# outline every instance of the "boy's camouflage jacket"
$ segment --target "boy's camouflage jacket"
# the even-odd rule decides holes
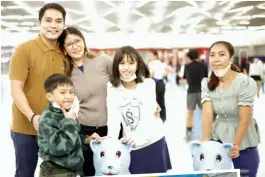
[[[48,106],[41,116],[40,119],[38,135],[39,155],[44,161],[51,161],[61,166],[69,169],[76,170],[82,169],[83,164],[84,160],[82,149],[82,145],[83,145],[81,136],[79,134],[80,128],[80,124],[76,121],[71,119],[65,118],[63,113],[60,109],[52,107],[51,103],[49,103]]]

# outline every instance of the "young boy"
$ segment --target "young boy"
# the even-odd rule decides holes
[[[48,105],[46,109],[41,116],[40,121],[38,133],[39,156],[43,159],[43,161],[40,167],[40,177],[48,176],[51,177],[76,177],[77,175],[81,175],[81,171],[84,161],[82,149],[84,138],[81,137],[79,133],[80,129],[80,125],[77,120],[78,105],[78,101],[75,97],[73,83],[70,78],[64,75],[60,74],[55,74],[49,77],[48,77],[44,84],[46,95],[46,97],[49,101]],[[95,134],[88,138],[84,141],[88,143],[90,138],[98,138]]]

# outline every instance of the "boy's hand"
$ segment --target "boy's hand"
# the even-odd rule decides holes
[[[76,118],[76,115],[72,109],[71,108],[68,112],[63,108],[61,108],[61,109],[63,113],[66,118],[76,120],[77,116]]]

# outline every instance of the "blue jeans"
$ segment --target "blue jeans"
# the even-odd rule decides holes
[[[15,177],[34,177],[34,175],[38,161],[38,150],[39,150],[36,137],[37,136],[18,133],[11,131],[11,138],[12,138],[15,150],[16,164],[16,168]]]

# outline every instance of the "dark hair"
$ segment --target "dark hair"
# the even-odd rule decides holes
[[[136,60],[137,64],[136,75],[136,83],[144,82],[143,81],[144,78],[148,78],[150,77],[150,73],[148,68],[144,62],[143,58],[141,56],[133,47],[129,46],[124,46],[122,47],[116,51],[113,61],[112,73],[113,73],[112,77],[110,81],[114,87],[118,87],[119,86],[121,82],[120,80],[119,65],[125,55],[126,56],[132,60]]]
[[[54,3],[48,3],[46,4],[40,9],[39,14],[39,21],[41,21],[41,20],[44,15],[45,11],[49,9],[53,9],[57,10],[61,12],[63,17],[63,21],[65,22],[66,15],[66,11],[65,10],[60,4]]]
[[[210,81],[208,82],[208,86],[209,90],[213,91],[213,90],[217,89],[216,88],[219,84],[219,78],[215,75],[213,71],[212,70],[210,77]],[[210,48],[211,51],[212,47],[213,47],[218,44],[223,44],[227,49],[229,53],[231,59],[234,55],[234,49],[231,43],[224,41],[218,41],[214,43],[213,43]],[[231,69],[232,70],[237,72],[241,72],[239,67],[237,66],[233,63],[232,62]]]
[[[199,58],[198,50],[196,49],[191,49],[193,50],[189,50],[189,53],[188,51],[187,55],[192,61]]]
[[[72,34],[75,35],[79,36],[83,41],[85,45],[84,46],[84,51],[88,58],[94,58],[99,54],[95,54],[93,53],[87,48],[85,39],[81,31],[74,27],[66,27],[68,28],[64,29],[62,33],[58,39],[60,49],[62,50],[60,51],[65,51],[64,48],[64,43],[67,36]],[[74,66],[72,58],[68,55],[66,54],[67,61],[66,64],[66,74],[70,77]]]
[[[158,57],[158,52],[156,51],[152,51],[152,54],[157,57]]]
[[[52,93],[58,86],[67,85],[74,86],[74,85],[72,81],[68,76],[61,74],[54,74],[50,76],[45,80],[44,84],[45,92],[48,93]]]

